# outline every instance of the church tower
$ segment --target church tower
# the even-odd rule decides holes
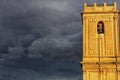
[[[84,10],[82,13],[83,32],[83,53],[82,62],[80,62],[82,66],[83,74],[83,80],[120,80],[120,61],[119,44],[119,34],[118,23],[118,19],[119,11],[117,10],[117,6],[115,1],[113,4],[114,5],[107,5],[104,1],[104,4],[100,6],[100,5],[98,6],[95,2],[93,6],[88,6],[85,2],[84,5]]]

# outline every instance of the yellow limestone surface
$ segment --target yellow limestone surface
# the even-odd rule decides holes
[[[82,60],[80,63],[82,64],[83,76],[83,80],[120,80],[120,61],[119,44],[119,36],[118,19],[119,12],[117,9],[117,5],[115,1],[113,4],[114,5],[107,5],[104,1],[104,4],[100,6],[100,5],[98,6],[95,2],[93,6],[88,6],[85,2],[84,5],[84,11],[80,14],[82,14],[83,34],[83,53]]]

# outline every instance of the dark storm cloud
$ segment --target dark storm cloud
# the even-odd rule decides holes
[[[73,54],[74,51],[69,51],[69,50],[73,48],[73,50],[77,47],[78,47],[77,42],[81,45],[79,41],[75,42],[76,38],[73,36],[79,34],[78,37],[81,35],[80,29],[81,30],[80,24],[81,26],[80,19],[79,15],[80,17],[79,10],[77,14],[76,11],[77,10],[73,8],[72,1],[63,0],[61,1],[55,1],[57,0],[49,1],[50,0],[40,1],[38,0],[34,1],[30,0],[27,4],[25,1],[16,1],[12,0],[14,1],[13,3],[10,1],[5,1],[1,3],[3,8],[4,9],[1,9],[1,27],[1,46],[0,44],[1,52],[9,53],[8,47],[13,47],[22,46],[27,49],[27,47],[30,54],[34,52],[42,56],[45,55],[44,52],[47,55],[52,55],[51,57],[51,59],[53,55],[58,55],[60,56],[59,52],[62,52],[61,56],[62,55],[65,53],[66,53],[66,55]],[[74,40],[70,40],[69,36],[73,37]],[[68,54],[68,53],[64,52],[66,51],[71,52]],[[50,51],[51,47],[53,51]],[[75,1],[73,4],[76,4]],[[44,47],[43,51],[42,48],[42,47]],[[53,45],[51,44],[56,43]],[[80,37],[79,40],[81,40]],[[77,7],[79,6],[74,6]],[[37,50],[34,49],[39,49]]]
[[[81,75],[81,71],[79,63],[82,53],[82,32],[81,17],[80,13],[83,9],[83,4],[85,1],[89,4],[92,5],[94,1],[98,2],[99,4],[103,4],[104,0],[72,0],[18,0],[1,0],[0,3],[0,80],[64,80],[77,80],[82,79]],[[107,0],[110,5],[113,0]],[[116,0],[118,4],[119,2],[120,4],[119,0]],[[120,6],[117,7],[120,8]]]
[[[52,1],[47,0],[43,1],[37,0],[35,1],[31,0],[27,1],[23,0],[19,1],[13,0],[3,0],[5,1],[0,1],[0,32],[0,54],[1,52],[0,58],[1,56],[0,63],[0,79],[3,80],[22,80],[20,79],[27,80],[36,80],[40,79],[45,80],[51,80],[60,79],[58,80],[64,79],[68,80],[68,76],[71,75],[71,80],[74,78],[74,80],[75,80],[79,79],[79,75],[80,69],[78,72],[79,67],[72,66],[66,67],[65,66],[71,65],[73,64],[79,66],[80,49],[79,51],[78,48],[80,48],[81,42],[81,31],[80,33],[81,28],[79,9],[75,8],[79,4],[72,1],[68,1],[62,0],[61,1],[55,0],[50,0]],[[69,62],[76,59],[77,57],[78,61],[79,62]],[[69,60],[70,61],[66,62],[65,62],[68,58]],[[70,73],[73,73],[77,75],[73,75]],[[74,3],[75,7],[72,7]],[[79,11],[76,13],[77,9]],[[63,60],[62,62],[60,61]],[[50,78],[45,78],[48,77]]]

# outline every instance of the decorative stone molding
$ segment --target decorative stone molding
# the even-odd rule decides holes
[[[82,12],[83,20],[83,43],[84,41],[83,47],[83,58],[81,64],[82,64],[83,76],[83,80],[120,80],[120,56],[118,52],[119,48],[118,41],[119,41],[118,33],[118,15],[119,11],[116,8],[117,6],[115,2],[112,6],[108,6],[105,2],[103,6],[98,6],[95,2],[93,6],[88,6],[86,2],[84,5],[84,11]],[[101,21],[101,24],[98,23]],[[116,46],[117,44],[118,46]]]
[[[97,4],[95,2],[93,6],[90,6],[86,4],[88,3],[84,3],[84,12],[105,12],[112,11],[116,11],[116,6],[117,6],[115,1],[114,4],[115,5],[109,6],[107,5],[105,1],[103,6],[97,6]]]

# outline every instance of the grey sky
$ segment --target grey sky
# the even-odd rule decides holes
[[[80,13],[83,9],[83,4],[85,1],[90,5],[97,1],[98,4],[104,4],[102,3],[106,0],[0,0],[0,80],[81,80],[82,78],[82,73],[81,68],[79,64],[80,59],[81,61],[82,51],[82,32],[81,17]],[[114,0],[107,0],[110,5]],[[119,5],[120,1],[116,0],[118,5]],[[118,9],[120,9],[120,6],[118,6]]]

